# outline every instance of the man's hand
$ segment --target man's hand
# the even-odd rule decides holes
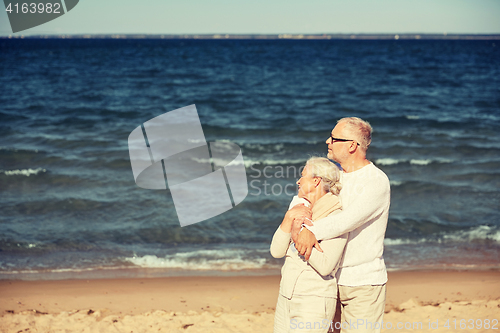
[[[299,253],[304,256],[306,260],[309,260],[313,247],[316,247],[317,251],[323,252],[314,234],[304,227],[298,236],[297,241],[295,241],[295,246]]]
[[[291,236],[293,241],[295,242],[299,233],[303,223],[308,223],[306,225],[313,225],[306,222],[311,219],[312,213],[310,209],[302,204],[295,206],[287,212],[288,217],[292,223],[291,224]]]
[[[286,215],[293,220],[297,219],[306,218],[311,219],[312,215],[312,211],[307,207],[303,204],[298,204],[293,207],[289,210],[287,211]]]
[[[296,242],[298,240],[298,236],[301,230],[304,219],[305,218],[301,218],[293,220],[292,224],[291,233],[291,239],[292,237],[293,242]]]

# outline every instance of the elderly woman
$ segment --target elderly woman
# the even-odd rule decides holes
[[[343,236],[334,239],[322,241],[320,245],[322,252],[315,248],[307,262],[297,251],[291,239],[293,220],[302,218],[294,213],[293,207],[298,204],[303,204],[312,207],[312,220],[314,221],[336,213],[342,208],[338,197],[341,187],[339,180],[339,171],[336,165],[326,158],[313,157],[307,161],[301,177],[297,182],[299,186],[298,196],[294,197],[284,218],[274,235],[270,249],[272,256],[276,258],[286,257],[282,270],[279,296],[275,315],[274,332],[327,332],[333,318],[336,306],[337,290],[335,272],[343,253],[347,238]]]

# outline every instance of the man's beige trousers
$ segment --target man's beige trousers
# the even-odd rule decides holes
[[[380,285],[352,287],[338,285],[340,306],[337,307],[334,323],[335,327],[335,332],[350,333],[379,333],[381,330],[386,298],[386,285]]]

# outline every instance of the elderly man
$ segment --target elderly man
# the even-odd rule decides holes
[[[320,248],[319,240],[331,239],[348,233],[348,242],[337,272],[338,292],[342,310],[342,332],[380,332],[385,305],[387,274],[383,256],[383,242],[387,225],[390,202],[390,187],[387,175],[366,159],[366,152],[371,142],[372,129],[369,123],[358,118],[353,117],[340,119],[326,142],[328,146],[328,157],[339,163],[343,169],[342,176],[343,188],[340,193],[343,209],[341,213],[317,221],[298,232],[301,226],[300,222],[296,222],[292,233],[298,251],[308,259],[313,246]],[[301,206],[295,208],[308,218],[310,213],[307,207]]]

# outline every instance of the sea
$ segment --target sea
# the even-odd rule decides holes
[[[268,251],[271,240],[297,190],[295,183],[307,158],[327,155],[326,141],[338,118],[356,116],[369,121],[375,130],[367,158],[388,175],[391,185],[391,206],[385,241],[384,257],[388,270],[477,270],[500,269],[500,42],[492,40],[206,40],[121,39],[4,39],[0,41],[0,279],[79,279],[209,275],[217,276],[278,274],[284,259],[273,259]],[[199,223],[181,228],[170,190],[148,190],[135,185],[127,142],[129,134],[143,123],[161,114],[195,104],[206,140],[236,143],[242,150],[248,185],[248,196],[233,209]]]

